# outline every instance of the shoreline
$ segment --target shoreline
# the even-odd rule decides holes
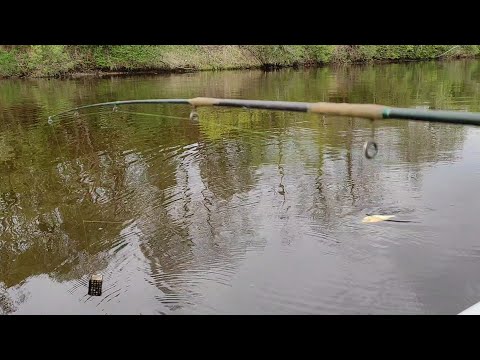
[[[475,45],[463,46],[417,45],[298,45],[293,46],[275,45],[251,45],[247,46],[227,45],[205,46],[201,45],[185,46],[100,46],[44,45],[0,46],[0,79],[58,78],[62,79],[97,78],[112,76],[161,75],[203,72],[209,71],[248,70],[273,71],[286,68],[305,69],[350,65],[369,65],[437,61],[449,61],[463,59],[474,59],[480,57],[480,46]]]
[[[408,59],[398,60],[361,61],[345,63],[313,64],[291,65],[271,67],[260,66],[252,67],[242,67],[215,69],[157,69],[135,70],[113,71],[100,70],[82,71],[68,73],[58,76],[46,76],[30,77],[26,76],[12,77],[5,77],[0,79],[34,79],[38,78],[49,79],[70,79],[93,78],[142,76],[147,75],[167,75],[188,74],[204,72],[246,71],[251,70],[270,72],[281,70],[290,69],[298,70],[315,69],[334,67],[362,66],[413,63],[438,62],[445,62],[480,59],[480,56],[462,56],[462,57],[439,59],[428,59],[410,60]]]

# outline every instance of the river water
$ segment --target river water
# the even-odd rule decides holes
[[[480,300],[480,245],[478,213],[480,201],[480,130],[474,127],[391,120],[372,123],[362,119],[243,109],[199,108],[199,121],[189,121],[189,107],[180,105],[140,105],[86,110],[47,121],[49,115],[80,105],[106,101],[154,98],[188,98],[200,96],[267,100],[372,103],[402,107],[480,111],[480,60],[337,67],[266,72],[258,70],[147,76],[67,79],[0,80],[0,313],[7,314],[455,314]],[[87,296],[89,276],[95,272],[103,275],[103,295],[96,297]],[[363,156],[362,145],[374,136],[379,146],[379,155],[370,161]],[[411,222],[361,223],[366,214],[383,214]]]

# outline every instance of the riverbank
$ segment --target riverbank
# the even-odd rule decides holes
[[[93,45],[0,45],[0,77],[56,77],[135,73],[182,72],[212,70],[315,66],[345,63],[416,61],[480,56],[480,45],[325,45],[216,45],[212,46],[202,45]]]

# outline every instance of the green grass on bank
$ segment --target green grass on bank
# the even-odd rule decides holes
[[[316,45],[186,45],[95,45],[91,46],[57,45],[0,45],[0,77],[20,76],[31,77],[44,77],[61,76],[75,73],[94,72],[178,71],[213,70],[229,69],[285,67],[294,66],[315,66],[335,63],[401,61],[413,61],[460,57],[473,57],[479,55],[480,51],[479,45]]]

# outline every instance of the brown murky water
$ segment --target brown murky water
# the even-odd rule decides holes
[[[199,122],[189,121],[189,107],[174,105],[125,106],[115,113],[108,109],[84,110],[79,116],[65,115],[48,124],[48,116],[68,108],[96,102],[149,98],[186,98],[203,96],[273,100],[377,103],[394,106],[480,111],[480,61],[458,61],[269,72],[247,71],[121,78],[66,80],[0,80],[0,314],[445,314],[455,314],[480,300],[480,246],[478,213],[480,201],[480,128],[402,121],[379,121],[374,129],[380,152],[374,160],[364,159],[361,146],[373,134],[368,120],[238,109],[201,108]],[[393,214],[412,223],[361,224],[366,213]],[[104,275],[103,296],[87,296],[88,278],[93,272]]]

